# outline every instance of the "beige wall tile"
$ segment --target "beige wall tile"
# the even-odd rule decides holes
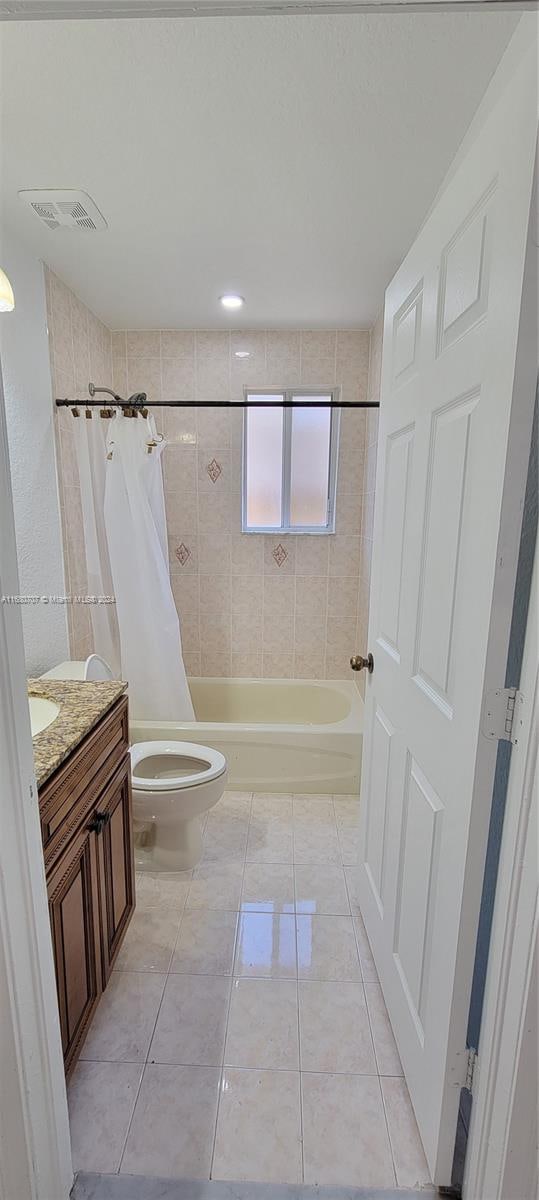
[[[301,335],[301,380],[302,386],[325,387],[333,387],[336,382],[336,331],[304,331]]]
[[[151,330],[149,331],[127,331],[126,337],[127,349],[127,353],[129,357],[140,357],[144,358],[153,357],[159,357],[161,353],[161,346],[160,331]]]
[[[342,412],[335,536],[250,535],[241,533],[241,452],[243,411],[192,406],[180,409],[156,409],[155,420],[168,442],[163,458],[171,579],[181,622],[186,662],[189,673],[314,677],[349,677],[348,657],[366,639],[378,421],[376,411],[346,410]],[[58,394],[84,398],[89,378],[124,395],[144,390],[150,399],[241,399],[243,387],[342,386],[344,399],[378,398],[380,383],[382,319],[371,335],[364,331],[191,331],[185,330],[109,331],[51,271],[46,271],[52,370]],[[86,571],[72,431],[59,412],[56,423],[67,571],[71,587],[85,591]],[[72,652],[91,647],[89,612],[70,614]],[[207,467],[215,459],[222,471],[213,483]],[[281,543],[287,555],[280,566],[273,553]],[[236,359],[235,349],[249,349],[249,359]]]
[[[231,332],[231,376],[230,395],[232,400],[242,400],[245,387],[255,387],[264,388],[266,384],[266,331],[247,332]],[[250,357],[241,359],[236,357],[236,351],[248,351]]]
[[[146,393],[147,399],[155,403],[161,400],[161,357],[133,357],[129,354],[127,362],[128,388],[130,395],[139,392]]]
[[[204,331],[196,331],[196,394],[199,399],[228,399],[230,388],[230,334],[226,332]]]
[[[191,361],[173,358],[162,358],[162,398],[167,400],[174,399],[186,400],[194,397],[194,354]]]
[[[164,358],[171,358],[182,361],[185,363],[194,363],[195,345],[195,335],[194,331],[169,330],[161,330],[161,353]]]

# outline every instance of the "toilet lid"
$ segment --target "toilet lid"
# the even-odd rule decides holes
[[[217,750],[193,743],[179,741],[158,740],[136,743],[130,749],[133,785],[139,790],[164,791],[192,787],[219,777],[225,773],[227,765],[225,757]]]

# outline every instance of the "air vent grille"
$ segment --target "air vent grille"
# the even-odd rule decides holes
[[[20,199],[29,206],[40,220],[50,229],[93,231],[106,228],[107,224],[91,197],[80,191],[70,190],[52,191],[54,190],[38,191],[23,190],[19,192]]]

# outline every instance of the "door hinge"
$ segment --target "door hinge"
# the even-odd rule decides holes
[[[469,1048],[467,1052],[467,1056],[466,1073],[464,1087],[471,1093],[473,1092],[473,1088],[475,1071],[477,1066],[478,1058],[477,1050],[473,1048]]]
[[[510,741],[513,745],[517,745],[523,721],[523,713],[524,697],[515,687],[499,689],[489,693],[486,698],[482,728],[485,736],[494,739]]]

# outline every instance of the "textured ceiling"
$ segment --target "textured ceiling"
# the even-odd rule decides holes
[[[370,325],[380,307],[386,285],[419,228],[519,17],[515,13],[460,13],[208,18],[188,20],[4,23],[0,30],[2,123],[1,128],[1,199],[3,219],[112,327],[309,327]],[[19,188],[81,188],[91,195],[109,224],[102,234],[49,232],[17,199]],[[236,289],[247,299],[240,321],[219,311],[218,295]]]

